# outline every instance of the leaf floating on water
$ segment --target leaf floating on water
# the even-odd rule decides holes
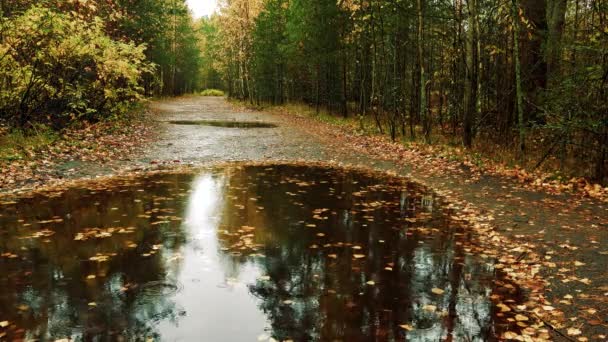
[[[445,291],[441,289],[438,288],[434,288],[430,291],[433,293],[437,295],[442,295]]]
[[[291,300],[285,300],[284,299],[283,304],[288,305],[294,304],[293,303],[293,301]]]
[[[549,305],[545,305],[541,307],[544,309],[543,310],[547,311],[551,311],[555,310],[555,308]]]
[[[373,280],[369,280],[371,281],[366,282],[366,284],[371,286],[375,285],[375,282]]]
[[[352,256],[356,259],[360,259],[365,257],[365,255],[363,254],[355,254]]]
[[[8,326],[9,325],[9,321],[1,321],[0,323],[0,327],[4,328]]]
[[[399,327],[407,331],[413,331],[414,329],[414,327],[408,324],[402,324],[404,325],[399,325]]]
[[[337,255],[335,254],[329,254],[328,257],[333,259],[337,259]]]
[[[510,307],[504,304],[504,303],[501,303],[497,304],[497,306],[500,310],[502,312],[507,312],[511,311]]]
[[[270,276],[264,275],[266,276],[260,276],[258,279],[262,281],[267,281],[271,279]]]
[[[568,328],[567,330],[567,334],[571,336],[577,336],[581,334],[582,334],[581,330],[577,328]]]
[[[172,221],[164,220],[162,221],[158,221],[150,223],[151,227],[152,226],[163,224],[169,223]]]
[[[104,262],[109,260],[110,256],[115,256],[116,254],[114,253],[106,255],[97,253],[95,256],[89,258],[90,261]]]
[[[574,265],[578,267],[586,265],[585,263],[579,261],[575,261],[574,264]]]
[[[92,274],[90,275],[89,275],[85,278],[88,280],[95,279],[96,277],[97,276]]]
[[[434,305],[425,305],[421,308],[424,310],[430,312],[435,312],[437,309],[438,308]]]
[[[90,302],[89,304],[88,302],[88,306],[92,307],[96,307],[97,305],[98,304],[94,302]]]

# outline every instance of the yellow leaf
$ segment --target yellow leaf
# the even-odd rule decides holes
[[[404,325],[400,325],[398,326],[407,331],[411,331],[415,329],[410,325],[408,324],[402,324]]]
[[[430,291],[433,293],[438,295],[442,295],[445,291],[441,289],[437,288],[434,288]]]
[[[431,312],[435,312],[437,308],[435,305],[424,305],[422,308],[423,310]]]
[[[519,321],[528,321],[529,319],[528,317],[520,314],[517,314],[515,317],[516,320]]]
[[[567,334],[571,336],[576,336],[581,334],[582,333],[580,329],[576,328],[568,328],[567,330]]]
[[[9,321],[1,321],[0,323],[0,327],[6,328],[4,327],[7,327],[9,325]]]

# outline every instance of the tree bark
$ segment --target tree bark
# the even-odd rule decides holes
[[[565,17],[567,6],[567,0],[549,0],[547,11],[547,15],[548,27],[546,59],[547,61],[547,70],[550,87],[561,74],[560,68],[562,56],[562,40],[565,24]]]
[[[477,107],[478,79],[478,68],[479,68],[475,29],[476,11],[476,0],[467,0],[468,18],[468,25],[466,33],[466,69],[465,92],[465,100],[463,124],[463,145],[468,148],[472,146],[473,134],[473,126],[476,119]]]
[[[521,71],[520,50],[519,43],[520,29],[519,6],[519,0],[512,0],[512,15],[514,35],[514,56],[515,70],[516,92],[516,104],[519,129],[519,149],[520,153],[519,156],[520,162],[523,162],[525,155],[525,128],[523,110],[523,98],[521,76]]]
[[[424,23],[423,18],[423,0],[417,0],[418,24],[418,71],[420,76],[419,83],[419,108],[418,108],[420,117],[423,124],[424,130],[425,141],[430,144],[430,125],[427,111],[426,94],[426,78],[423,57],[424,59],[423,34],[424,32],[423,27]]]

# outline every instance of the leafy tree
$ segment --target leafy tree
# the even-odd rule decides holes
[[[392,139],[417,139],[420,133],[428,143],[434,135],[443,134],[449,140],[469,148],[488,143],[500,145],[519,154],[523,165],[536,169],[544,163],[571,173],[608,181],[608,130],[605,118],[608,65],[606,55],[608,47],[608,3],[604,0],[552,0],[532,1],[448,0],[395,1],[373,0],[234,0],[226,2],[216,22],[218,26],[221,72],[231,96],[254,102],[280,103],[286,100],[308,103],[315,107],[344,115],[353,110],[363,121],[367,116],[379,133],[389,133]]]
[[[134,101],[141,99],[142,90],[139,81],[143,73],[152,71],[152,67],[145,59],[144,46],[118,42],[104,34],[102,20],[98,18],[88,22],[69,14],[58,13],[44,7],[32,7],[22,15],[2,21],[2,38],[0,42],[0,83],[2,87],[0,93],[0,116],[23,127],[32,121],[40,120],[49,121],[55,125],[61,125],[71,120],[78,119],[94,120],[106,116],[124,113]]]

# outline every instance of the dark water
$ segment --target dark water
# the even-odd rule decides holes
[[[471,255],[468,232],[450,219],[451,213],[433,196],[417,186],[398,179],[328,169],[288,166],[262,167],[236,166],[190,174],[168,174],[97,184],[94,189],[73,189],[61,194],[40,195],[0,205],[0,318],[0,335],[7,339],[71,339],[93,341],[130,340],[202,341],[335,340],[352,341],[387,340],[490,340],[506,328],[490,298],[502,297],[492,265]]]
[[[217,127],[232,128],[273,128],[277,127],[277,125],[270,123],[255,121],[241,122],[243,121],[230,121],[208,120],[193,120],[195,121],[187,120],[177,120],[175,121],[169,121],[169,123],[177,125],[197,125]]]

